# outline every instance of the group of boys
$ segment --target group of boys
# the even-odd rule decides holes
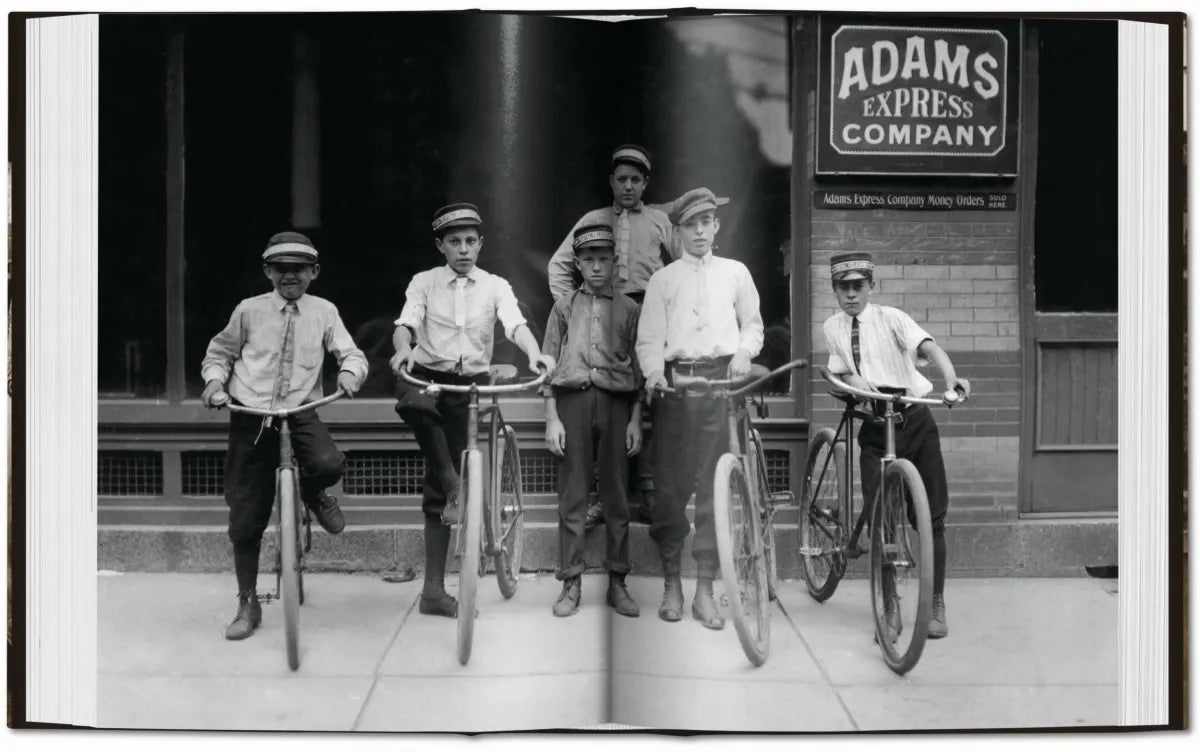
[[[677,622],[683,617],[682,549],[691,527],[684,509],[694,492],[696,588],[691,607],[693,617],[712,630],[725,626],[713,596],[713,582],[719,575],[712,506],[714,465],[729,442],[724,402],[683,397],[670,389],[678,375],[743,378],[763,346],[763,325],[756,286],[743,263],[713,254],[720,225],[717,210],[728,201],[705,188],[692,189],[668,205],[645,205],[642,200],[651,172],[650,155],[638,145],[624,145],[612,153],[609,176],[614,202],[582,216],[547,265],[554,302],[540,347],[527,325],[509,282],[476,266],[483,244],[483,219],[474,204],[444,206],[433,216],[434,245],[446,263],[412,277],[394,333],[391,368],[439,384],[487,383],[497,325],[524,352],[531,371],[545,370],[546,445],[558,459],[560,595],[551,608],[556,616],[571,616],[580,606],[586,529],[602,520],[606,531],[607,604],[622,616],[637,617],[640,609],[628,590],[631,457],[638,472],[642,509],[660,553],[665,585],[659,618]],[[271,238],[262,256],[273,291],[240,302],[226,328],[211,340],[202,367],[205,404],[216,408],[226,399],[260,408],[294,407],[321,396],[320,371],[326,351],[338,359],[338,386],[352,397],[366,377],[367,365],[332,304],[305,291],[320,272],[318,253],[306,236],[287,231]],[[939,365],[949,388],[968,386],[930,336],[899,310],[869,304],[874,264],[866,253],[834,257],[831,270],[835,295],[843,311],[825,323],[831,370],[862,388],[893,384],[921,397],[933,387],[912,365],[919,355]],[[443,587],[451,526],[457,519],[461,484],[457,460],[467,441],[468,396],[441,391],[430,395],[397,378],[396,412],[412,429],[425,461],[423,492],[425,567],[419,613],[455,617],[459,604]],[[256,419],[232,414],[224,481],[239,598],[237,615],[225,632],[228,639],[248,638],[262,621],[256,590],[260,542],[271,513],[279,440]],[[325,490],[340,478],[345,462],[323,423],[311,411],[291,418],[302,499],[324,530],[335,535],[346,525],[336,500]],[[944,601],[946,484],[936,426],[927,411],[910,410],[897,433],[897,454],[912,456],[928,485],[935,530],[935,617],[930,636],[945,635]],[[860,433],[864,484],[876,483],[882,439],[865,426]],[[643,447],[643,409],[651,410],[652,441]],[[598,478],[598,501],[589,505],[593,478]],[[649,453],[665,461],[644,461]]]

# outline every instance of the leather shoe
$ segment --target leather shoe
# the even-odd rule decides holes
[[[670,622],[676,622],[681,620],[684,600],[680,575],[676,574],[667,574],[665,578],[665,583],[663,600],[659,610],[660,619]]]
[[[933,595],[933,612],[928,631],[928,637],[932,639],[938,639],[946,637],[948,633],[946,618],[944,595],[938,594]]]
[[[567,617],[573,615],[578,611],[581,595],[581,579],[578,575],[563,581],[563,587],[560,595],[553,605],[553,612],[556,617]]]
[[[610,576],[606,600],[608,605],[621,615],[636,618],[641,614],[637,603],[633,600],[627,590],[624,575],[615,575]]]
[[[330,534],[337,534],[343,531],[345,524],[344,516],[338,504],[337,498],[323,490],[317,494],[315,499],[306,502],[307,506],[323,529]]]
[[[712,579],[700,578],[697,582],[697,586],[692,605],[692,616],[701,622],[704,627],[714,630],[722,630],[725,624],[724,618],[719,612],[713,598],[712,585]]]
[[[238,611],[236,617],[226,628],[225,634],[226,640],[239,640],[244,639],[252,635],[257,627],[261,625],[261,605],[258,600],[256,590],[238,592]]]
[[[421,614],[441,616],[452,618],[457,618],[458,604],[457,600],[445,592],[433,597],[428,597],[422,593],[418,606],[418,609]]]

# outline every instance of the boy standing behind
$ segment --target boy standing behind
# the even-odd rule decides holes
[[[558,299],[548,319],[543,351],[558,362],[544,389],[546,400],[546,439],[549,450],[560,459],[558,472],[560,565],[556,576],[564,585],[552,612],[561,618],[575,614],[580,603],[587,503],[594,471],[598,473],[600,498],[606,523],[607,565],[610,577],[606,600],[619,614],[636,618],[640,610],[626,589],[625,576],[629,570],[628,539],[627,458],[637,454],[642,445],[641,406],[637,398],[641,379],[634,355],[638,306],[633,300],[613,289],[614,237],[611,225],[597,224],[581,226],[573,232],[574,259],[583,277],[582,286]]]

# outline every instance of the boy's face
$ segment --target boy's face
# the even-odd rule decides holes
[[[483,239],[477,228],[469,227],[449,231],[441,239],[435,239],[435,244],[439,252],[445,257],[447,264],[459,274],[466,274],[474,268],[479,253],[482,247]]]
[[[698,214],[680,225],[680,230],[683,248],[686,252],[695,256],[703,256],[711,251],[712,245],[720,226],[719,221],[713,211],[706,211]]]
[[[615,261],[613,249],[606,247],[583,248],[576,253],[576,264],[582,275],[585,285],[593,292],[598,292],[604,289],[611,281]]]
[[[873,290],[874,281],[859,277],[861,278],[836,280],[832,283],[835,296],[842,311],[851,316],[855,316],[862,312],[866,305]]]
[[[264,275],[271,280],[275,290],[286,300],[296,300],[303,296],[311,283],[319,274],[320,269],[319,264],[313,264],[286,262],[272,262],[264,264]]]
[[[648,177],[637,168],[631,165],[622,163],[617,165],[610,175],[610,185],[613,192],[614,202],[624,209],[634,208],[642,199],[642,195],[648,184]]]

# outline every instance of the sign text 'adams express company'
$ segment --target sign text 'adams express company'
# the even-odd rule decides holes
[[[840,171],[970,174],[1002,174],[1014,172],[996,161],[1007,150],[1015,153],[1015,104],[1010,86],[1010,42],[1001,30],[982,28],[929,28],[843,25],[830,32],[822,61],[822,167]]]

